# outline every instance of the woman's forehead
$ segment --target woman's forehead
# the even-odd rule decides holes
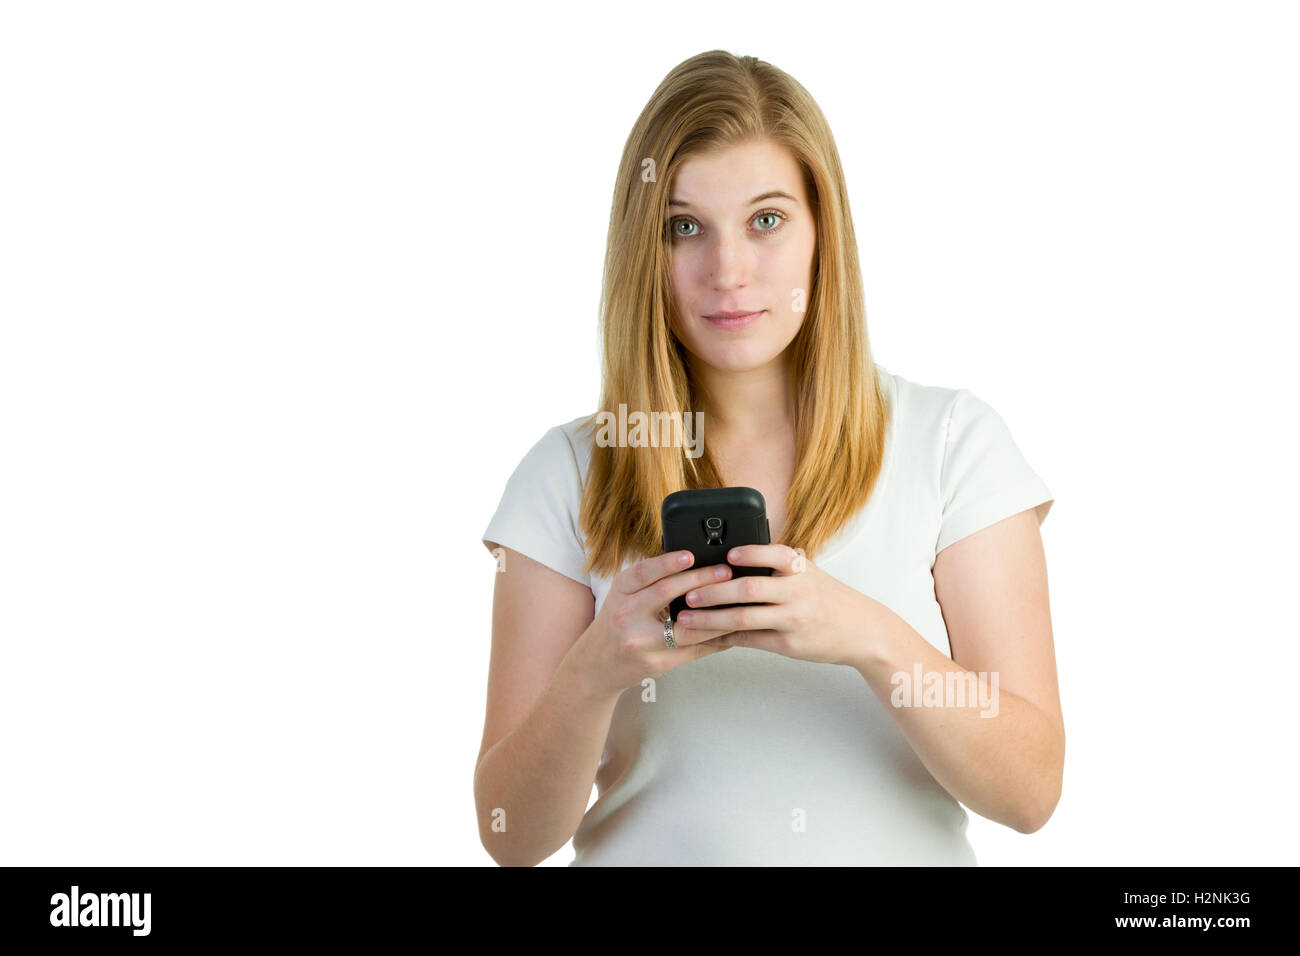
[[[672,184],[669,205],[680,208],[713,206],[720,208],[747,206],[773,197],[770,193],[784,193],[796,202],[804,201],[803,178],[800,165],[789,150],[769,141],[762,141],[729,146],[689,157],[678,169]]]

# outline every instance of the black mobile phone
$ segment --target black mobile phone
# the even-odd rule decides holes
[[[726,554],[730,548],[750,544],[770,544],[770,530],[761,493],[750,487],[728,487],[712,489],[689,489],[672,493],[665,497],[661,506],[663,553],[689,549],[695,557],[691,568],[727,563]],[[772,575],[773,569],[769,567],[733,566],[733,577],[753,575]],[[671,601],[670,612],[673,621],[687,606],[684,594]],[[714,609],[754,605],[758,601],[707,606]]]

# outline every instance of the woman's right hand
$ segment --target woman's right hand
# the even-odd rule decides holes
[[[595,694],[617,694],[649,677],[657,677],[677,666],[729,648],[702,643],[730,632],[723,630],[680,629],[674,636],[677,648],[669,648],[665,641],[663,619],[667,617],[670,602],[693,588],[731,578],[732,570],[726,563],[691,569],[693,557],[690,551],[678,551],[645,559],[617,573],[599,614],[568,653],[586,685]]]

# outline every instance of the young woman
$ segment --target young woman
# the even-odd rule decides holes
[[[535,865],[573,839],[576,865],[974,864],[964,807],[1028,834],[1046,822],[1060,797],[1064,748],[1040,525],[1054,498],[1020,453],[1000,415],[970,391],[919,385],[871,360],[856,245],[844,178],[832,135],[818,106],[796,81],[764,61],[713,50],[683,62],[657,88],[627,140],[616,184],[604,276],[602,410],[702,413],[703,454],[675,445],[598,441],[594,414],[551,428],[520,462],[482,539],[498,559],[486,720],[474,782],[482,845],[502,865]],[[688,554],[660,554],[659,504],[673,490],[727,486],[758,488],[766,502],[773,544],[740,547],[728,563],[772,567],[773,575],[733,577],[728,566],[690,568]],[[691,609],[665,623],[667,604],[682,594]]]

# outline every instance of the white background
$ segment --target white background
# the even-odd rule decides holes
[[[478,842],[471,783],[483,720],[494,562],[479,540],[513,467],[547,428],[596,409],[599,381],[596,304],[614,174],[625,137],[651,91],[676,63],[708,48],[757,55],[793,74],[818,100],[838,138],[859,237],[874,359],[914,382],[973,390],[1002,413],[1025,456],[1058,496],[1044,530],[1067,740],[1064,794],[1050,823],[1028,837],[972,814],[970,836],[981,864],[1294,864],[1295,564],[1294,376],[1300,251],[1297,7],[1258,2],[457,5],[392,3],[8,3],[0,25],[0,863],[30,865],[493,864]]]

